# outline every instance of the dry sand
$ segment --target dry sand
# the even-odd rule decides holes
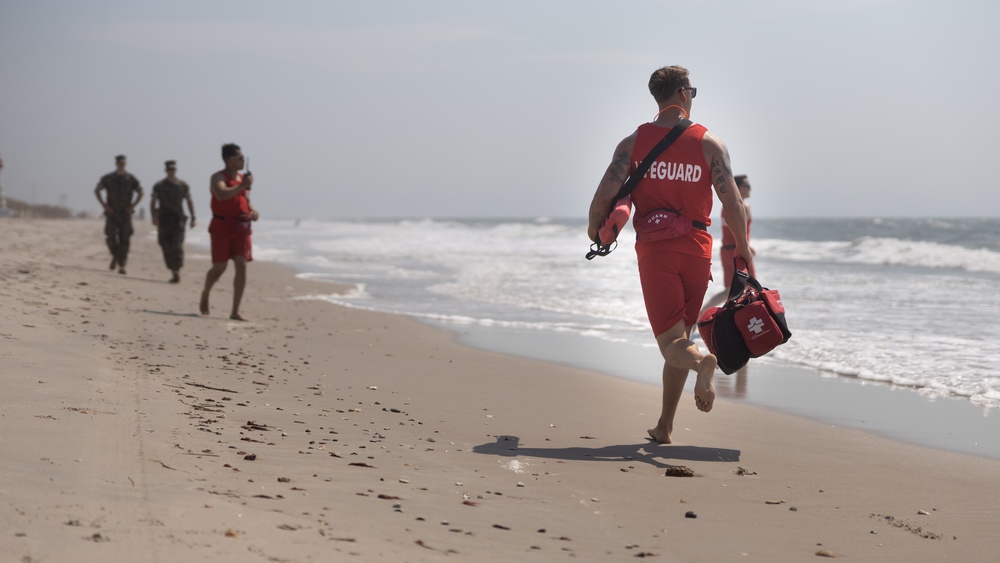
[[[656,561],[807,561],[832,556],[852,561],[995,561],[1000,523],[1000,461],[900,444],[857,431],[792,417],[720,398],[711,414],[698,413],[690,396],[682,400],[674,446],[655,445],[644,439],[658,412],[659,389],[565,367],[469,349],[455,344],[452,335],[405,318],[341,308],[304,297],[338,288],[301,280],[277,265],[253,262],[242,310],[251,323],[228,321],[231,268],[215,288],[210,317],[197,315],[197,299],[208,262],[206,253],[189,248],[181,284],[172,285],[148,226],[137,225],[127,277],[110,271],[98,221],[0,220],[0,562],[99,561],[618,561],[646,558]],[[669,468],[689,467],[694,477],[666,477]]]

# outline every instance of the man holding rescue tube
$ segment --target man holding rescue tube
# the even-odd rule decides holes
[[[710,222],[713,186],[723,206],[723,217],[735,234],[736,254],[750,263],[753,257],[746,235],[746,217],[725,144],[700,124],[692,124],[653,163],[631,195],[637,239],[635,247],[642,290],[648,317],[664,361],[662,407],[656,426],[648,430],[649,436],[658,443],[670,443],[674,417],[690,370],[698,374],[694,390],[696,407],[706,413],[712,409],[716,397],[713,379],[718,360],[711,354],[703,355],[689,338],[691,329],[696,323],[711,275],[712,238],[705,228]],[[691,87],[688,70],[679,65],[656,69],[649,81],[649,89],[659,108],[652,122],[644,124],[618,144],[612,161],[599,184],[590,207],[588,237],[600,245],[599,230],[610,214],[616,196],[630,174],[658,142],[683,118],[688,118],[698,89]],[[642,219],[665,214],[682,217],[694,226],[684,234],[650,232],[647,226],[657,222]]]

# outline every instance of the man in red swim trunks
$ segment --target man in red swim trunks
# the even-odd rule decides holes
[[[258,212],[251,207],[248,195],[253,179],[249,171],[245,174],[240,173],[245,161],[243,153],[238,145],[230,143],[222,146],[222,157],[226,168],[213,174],[210,181],[212,220],[209,226],[211,242],[212,266],[207,273],[200,303],[200,312],[206,316],[209,311],[209,296],[211,289],[225,271],[229,260],[233,260],[235,268],[233,303],[230,316],[232,320],[245,320],[239,313],[239,308],[246,283],[246,263],[252,260],[251,247],[251,223],[259,218]]]
[[[670,443],[674,417],[690,370],[698,373],[694,390],[696,407],[703,412],[711,411],[715,398],[713,379],[718,360],[712,354],[703,355],[689,338],[691,327],[696,323],[710,277],[712,238],[704,227],[710,224],[713,187],[723,205],[725,221],[733,228],[737,253],[749,263],[754,256],[746,237],[746,215],[732,172],[727,148],[722,141],[699,124],[692,124],[653,164],[630,196],[635,207],[634,225],[637,232],[636,250],[641,284],[648,317],[664,361],[662,407],[656,426],[648,430],[649,437],[659,443]],[[691,86],[687,69],[677,65],[656,70],[649,79],[649,89],[660,109],[651,123],[644,124],[618,144],[614,157],[597,189],[590,207],[588,237],[598,243],[598,232],[611,210],[617,193],[638,164],[682,117],[688,118],[697,89]],[[643,216],[670,208],[696,225],[686,233],[670,238],[644,237],[640,227]]]

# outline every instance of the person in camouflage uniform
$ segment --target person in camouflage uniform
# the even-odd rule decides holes
[[[137,178],[125,170],[126,160],[125,155],[117,155],[115,159],[116,163],[116,170],[101,177],[95,188],[94,193],[104,210],[106,220],[105,227],[106,242],[113,257],[109,268],[113,270],[117,267],[120,274],[126,274],[125,267],[129,251],[130,238],[133,232],[131,217],[134,210],[143,197],[143,190]],[[102,190],[107,192],[107,199],[102,198]]]
[[[190,217],[190,227],[195,227],[195,214],[189,188],[186,182],[176,177],[176,161],[170,160],[165,162],[166,178],[153,185],[151,199],[151,215],[153,224],[158,228],[158,241],[162,249],[166,266],[173,274],[170,283],[176,283],[180,281],[179,271],[183,265],[184,252],[183,247],[186,221],[188,217],[184,215],[183,204],[186,201]]]

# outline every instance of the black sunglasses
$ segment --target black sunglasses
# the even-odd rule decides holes
[[[692,99],[696,97],[697,93],[697,87],[683,87],[679,90],[687,90],[691,92],[691,95],[690,93]]]

